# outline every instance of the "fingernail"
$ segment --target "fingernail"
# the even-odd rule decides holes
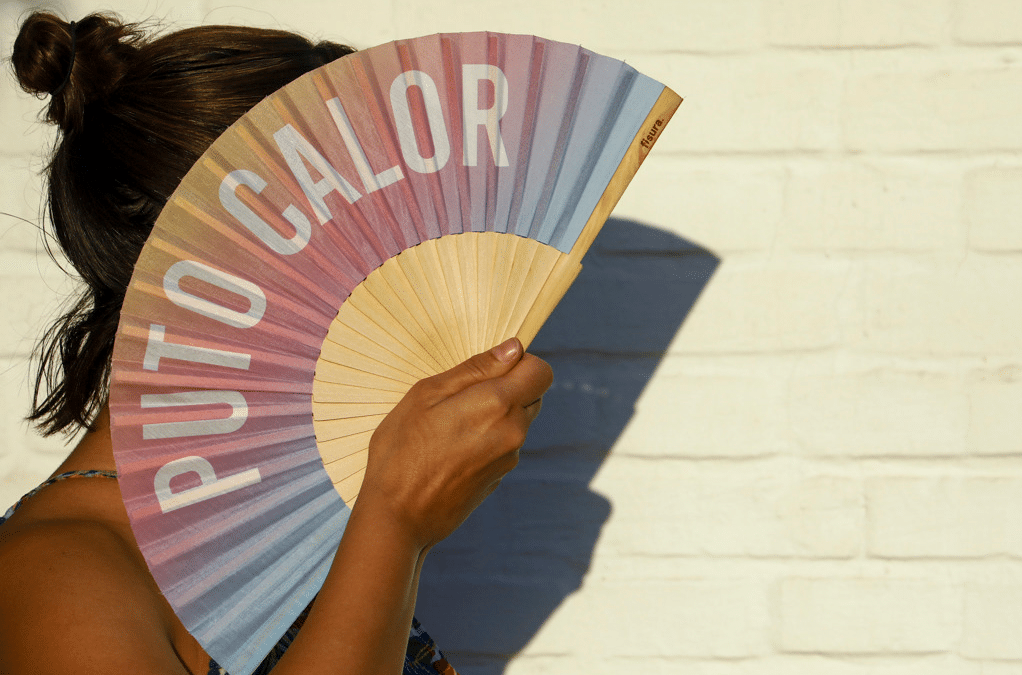
[[[508,363],[514,360],[518,355],[521,347],[519,342],[515,337],[510,339],[491,349],[491,353],[500,361],[504,363]]]

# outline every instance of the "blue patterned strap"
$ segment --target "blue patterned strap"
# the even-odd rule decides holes
[[[11,517],[24,502],[46,487],[55,483],[71,478],[77,478],[81,477],[88,478],[94,477],[117,478],[117,472],[108,470],[79,470],[77,471],[70,471],[56,475],[48,479],[27,493],[16,503],[9,509],[0,520],[0,525]]]

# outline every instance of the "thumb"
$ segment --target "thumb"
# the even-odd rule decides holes
[[[476,355],[448,370],[425,380],[434,403],[449,397],[475,384],[505,375],[520,361],[525,351],[517,338],[511,338],[485,352]]]

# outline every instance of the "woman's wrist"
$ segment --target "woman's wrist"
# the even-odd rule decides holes
[[[389,539],[396,548],[412,553],[418,559],[423,558],[432,546],[412,517],[389,494],[365,484],[352,508],[352,513],[349,519],[349,528],[357,522],[356,528],[365,527],[368,532],[373,532],[374,536]]]

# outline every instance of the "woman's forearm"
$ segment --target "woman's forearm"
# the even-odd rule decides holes
[[[417,593],[419,574],[427,551],[397,522],[376,504],[360,499],[356,503],[329,573],[298,636],[274,670],[278,675],[355,675],[399,675],[402,671]]]
[[[430,548],[453,532],[515,466],[527,429],[539,411],[541,397],[553,379],[548,365],[524,353],[521,344],[514,338],[447,371],[416,383],[379,425],[371,438],[364,482],[328,576],[298,636],[275,670],[275,675],[399,675],[402,671],[423,557]]]

